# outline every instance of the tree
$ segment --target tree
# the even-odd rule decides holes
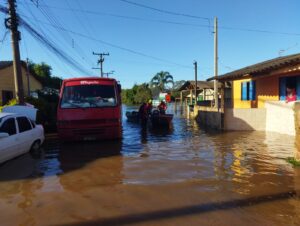
[[[148,86],[148,84],[144,83],[142,84],[137,87],[137,91],[135,96],[134,97],[134,102],[139,104],[144,102],[148,102],[149,99],[152,99],[152,95],[151,91]]]
[[[150,99],[152,99],[152,95],[151,91],[146,83],[144,83],[140,85],[135,84],[131,89],[126,89],[122,90],[121,94],[122,96],[122,102],[125,104],[131,105],[140,104],[143,102],[147,102]]]
[[[45,78],[49,77],[51,76],[51,72],[52,68],[47,64],[43,62],[39,64],[38,64],[31,62],[29,64],[29,69],[32,73],[32,71],[37,75],[40,77]]]
[[[38,64],[31,62],[30,62],[28,66],[29,70],[32,74],[36,75],[37,79],[41,82],[44,87],[54,88],[55,89],[59,89],[62,82],[62,79],[58,77],[52,76],[51,74],[52,69],[51,66],[43,62],[39,64]]]
[[[165,71],[160,71],[162,72],[159,72],[151,79],[150,84],[150,88],[153,89],[157,88],[162,92],[170,89],[173,85],[174,84],[173,77],[169,72]]]

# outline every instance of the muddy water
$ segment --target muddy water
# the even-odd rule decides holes
[[[284,159],[292,155],[296,148],[293,137],[270,133],[254,132],[231,132],[221,133],[210,131],[204,131],[193,121],[175,116],[171,130],[142,130],[138,125],[124,121],[124,139],[119,142],[104,142],[59,144],[55,137],[48,139],[41,153],[37,155],[26,154],[0,166],[0,226],[59,225],[77,226],[94,225],[256,225],[300,225],[300,170],[294,169]]]

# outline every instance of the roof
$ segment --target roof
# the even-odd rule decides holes
[[[12,65],[14,63],[11,61],[0,61],[0,69],[3,69]]]
[[[203,81],[197,81],[197,89],[213,89],[214,87],[214,86],[213,82]],[[179,91],[191,89],[190,87],[195,87],[195,81],[186,81],[182,86],[177,89]]]
[[[13,61],[0,61],[0,69],[3,69],[9,67],[13,65]],[[26,68],[27,68],[27,63],[25,61],[21,61],[21,65]]]
[[[232,80],[246,76],[250,75],[253,76],[260,76],[271,71],[283,68],[283,67],[292,66],[300,63],[300,53],[296,54],[295,54],[282,57],[278,57],[273,59],[264,61],[256,64],[245,67],[241,69],[230,72],[222,75],[218,77],[218,80]],[[210,81],[215,79],[215,77],[210,77],[212,78],[207,79],[207,81]]]
[[[198,90],[209,89],[214,89],[214,82],[210,81],[197,81],[197,88]],[[177,89],[179,91],[185,90],[194,89],[195,85],[195,81],[193,80],[191,81],[186,81],[182,86]],[[231,88],[231,84],[230,82],[226,82],[225,84],[225,88]],[[218,88],[221,88],[221,84],[218,84]]]

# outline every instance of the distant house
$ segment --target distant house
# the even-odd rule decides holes
[[[214,98],[214,83],[210,81],[198,81],[197,84],[197,98],[198,104],[203,105],[205,101],[205,105],[211,105]],[[181,95],[183,99],[185,98],[189,99],[192,97],[194,100],[195,98],[194,92],[195,88],[195,81],[191,80],[192,81],[187,81],[180,86],[180,87],[176,90],[181,92]],[[231,84],[230,82],[226,82],[225,93],[226,99],[231,98]],[[219,92],[220,94],[221,85],[220,83],[218,87]]]
[[[5,104],[10,100],[14,98],[15,98],[15,91],[14,78],[13,65],[12,61],[0,61],[0,105],[4,105]],[[21,64],[22,75],[24,94],[26,96],[28,96],[28,86],[29,84],[30,90],[31,92],[42,89],[42,83],[37,80],[36,76],[28,72],[28,77],[27,75],[27,71],[26,62],[22,61]],[[28,83],[28,79],[29,79],[29,83]]]
[[[232,90],[231,107],[221,106],[223,108],[218,110],[213,114],[221,120],[215,120],[211,122],[207,120],[210,116],[206,116],[207,112],[200,110],[199,115],[202,113],[202,118],[199,120],[208,124],[214,123],[215,127],[227,130],[253,130],[270,131],[293,135],[300,134],[300,54],[294,54],[288,56],[280,57],[262,62],[219,76],[217,80],[221,83],[232,82]],[[294,89],[297,96],[297,100],[286,104],[286,95],[287,87]],[[214,77],[207,80],[212,81]]]
[[[213,99],[214,91],[214,86],[213,82],[202,81],[198,81],[197,84],[197,100],[211,100]],[[181,85],[181,86],[177,88],[177,91],[180,91],[182,100],[183,99],[188,98],[189,100],[192,96],[193,99],[195,99],[195,93],[194,95],[195,85],[195,81],[186,81],[186,82]]]

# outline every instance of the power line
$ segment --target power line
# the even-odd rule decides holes
[[[153,56],[140,52],[127,48],[111,43],[103,40],[94,38],[84,34],[67,29],[60,26],[55,25],[43,22],[44,21],[37,20],[44,24],[51,26],[53,26],[63,31],[68,31],[68,32],[78,36],[80,36],[87,39],[104,44],[111,47],[115,48],[138,55],[155,60],[167,63],[173,65],[179,66],[180,67],[192,69],[193,67],[177,63],[167,60]],[[25,17],[29,18],[30,17],[24,16]]]
[[[233,27],[220,26],[218,27],[219,29],[232,30],[243,31],[252,32],[261,33],[276,34],[283,35],[296,36],[300,36],[300,33],[294,33],[282,32],[266,30],[254,29],[241,28]]]
[[[64,52],[63,51],[58,49],[54,44],[45,37],[39,33],[34,29],[26,22],[20,18],[19,19],[20,25],[24,26],[25,29],[35,38],[43,44],[51,51],[67,63],[75,68],[79,71],[85,74],[88,74],[86,70],[81,67],[79,63],[69,56]]]
[[[212,29],[214,27],[209,24],[209,25],[194,24],[190,23],[177,22],[165,20],[159,20],[144,18],[138,17],[128,16],[117,14],[101,12],[71,8],[70,9],[61,7],[51,6],[49,5],[46,7],[60,10],[71,11],[77,11],[83,13],[94,15],[102,15],[119,18],[132,20],[141,21],[152,22],[156,23],[169,24],[184,26],[208,28]],[[252,29],[235,27],[225,26],[219,26],[218,29],[229,30],[241,31],[250,32],[260,33],[275,34],[281,35],[296,36],[300,36],[300,33],[283,32],[277,31],[268,30],[260,29]]]
[[[198,27],[211,27],[207,25],[200,25],[188,23],[178,22],[164,20],[160,20],[150,19],[138,17],[122,15],[118,14],[101,12],[97,11],[85,10],[81,8],[83,7],[77,8],[68,8],[53,6],[47,5],[48,8],[50,8],[67,11],[80,12],[84,14],[88,14],[102,16],[107,16],[125,19],[141,21],[152,22],[168,24],[181,25],[191,26]],[[41,6],[45,6],[46,7],[45,5],[41,5]]]
[[[90,32],[87,28],[82,22],[79,18],[76,12],[71,6],[68,0],[66,0],[66,2],[68,6],[68,7],[72,12],[76,19],[85,30],[90,36],[91,34]]]
[[[53,33],[48,30],[48,35],[46,35],[41,27],[37,22],[38,20],[35,15],[31,10],[29,6],[27,5],[29,4],[25,4],[25,5],[27,9],[30,13],[34,19],[35,24],[38,28],[44,37],[45,37],[47,36],[49,40],[50,33],[51,34]],[[71,74],[69,68],[65,67],[62,67],[60,61],[58,64],[57,59],[58,58],[54,58],[51,54],[49,55],[48,55],[53,61],[57,67],[58,67],[67,74]],[[39,41],[38,44],[42,49],[43,47],[42,45]],[[25,38],[24,39],[25,41]]]
[[[88,57],[80,47],[81,46],[76,46],[78,47],[74,48],[74,40],[67,32],[66,34],[62,33],[61,33],[57,30],[61,35],[64,39],[67,44],[71,43],[68,41],[71,41],[73,46],[72,46],[74,50],[80,58],[83,58],[87,63],[92,64],[92,60],[88,58]],[[54,16],[51,14],[51,10],[49,10],[48,6],[44,3],[43,5],[39,4],[40,7],[38,8],[47,19],[48,21],[54,25],[62,27],[62,25],[58,19]],[[89,62],[85,60],[88,59],[89,61]],[[41,1],[43,0],[39,0]]]
[[[156,8],[142,4],[126,0],[119,0],[122,2],[133,5],[140,7],[145,8],[159,12],[172,15],[186,17],[197,19],[201,19],[210,21],[210,18],[206,17],[202,17],[194,15],[182,13],[175,12],[161,9]]]

